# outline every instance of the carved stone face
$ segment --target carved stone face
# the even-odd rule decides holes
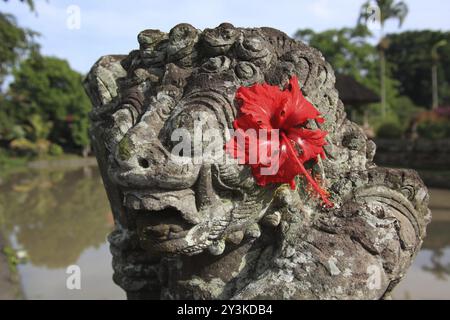
[[[132,54],[120,62],[126,77],[117,78],[117,97],[110,102],[110,107],[101,119],[110,122],[110,127],[101,129],[105,142],[105,157],[108,179],[118,187],[127,219],[134,222],[142,247],[151,252],[163,255],[170,254],[195,255],[207,249],[214,255],[221,254],[225,248],[225,241],[239,243],[245,236],[257,237],[260,231],[257,224],[264,215],[273,197],[265,194],[272,192],[271,188],[262,189],[257,187],[248,169],[229,159],[221,158],[216,161],[207,161],[202,154],[196,157],[199,163],[193,163],[195,147],[206,149],[213,141],[222,149],[229,136],[228,131],[237,112],[234,99],[235,90],[240,86],[263,81],[263,70],[257,67],[258,61],[265,65],[272,54],[260,32],[252,32],[246,39],[243,32],[228,24],[224,24],[213,30],[206,30],[202,39],[207,50],[200,56],[195,47],[199,42],[199,31],[185,23],[172,29],[168,36],[154,30],[143,31],[138,37],[141,49],[139,54]],[[181,156],[172,152],[179,141],[174,141],[174,134],[183,129],[191,140],[191,154]],[[161,66],[154,62],[149,62],[149,57],[163,57],[171,62]],[[236,54],[218,55],[226,53],[236,42]],[[241,61],[235,56],[244,56],[250,61]],[[213,129],[215,134],[204,135]],[[118,68],[119,61],[114,61]]]
[[[309,298],[318,297],[382,297],[401,276],[420,246],[429,217],[427,190],[414,172],[377,168],[373,162],[375,146],[357,125],[346,119],[342,104],[334,87],[334,73],[318,51],[291,39],[282,32],[270,28],[242,29],[226,24],[202,32],[187,24],[179,24],[167,34],[157,30],[144,30],[138,37],[140,48],[126,56],[105,56],[95,64],[85,81],[87,91],[93,103],[91,137],[116,221],[116,229],[110,237],[117,282],[129,292],[149,292],[174,298],[219,297],[255,298],[260,297]],[[237,88],[263,82],[282,87],[294,75],[298,76],[303,93],[324,116],[325,124],[309,123],[312,128],[319,127],[328,132],[327,158],[310,168],[315,176],[320,176],[323,186],[330,191],[335,209],[326,209],[306,190],[304,181],[299,176],[296,191],[280,184],[264,188],[257,186],[248,168],[225,156],[206,158],[203,151],[212,145],[221,146],[229,139],[229,131],[239,109],[234,98]],[[363,275],[369,264],[383,267],[381,288],[370,292],[365,289],[366,279]],[[167,274],[166,259],[171,259],[170,267],[179,266],[180,277],[172,275],[168,284],[161,280],[161,274]],[[175,152],[182,136],[193,138],[189,147]],[[219,290],[208,283],[198,284],[201,272],[209,275],[203,280],[221,284]],[[204,255],[214,255],[221,268],[205,269],[215,264]],[[356,280],[348,274],[360,274]],[[189,294],[181,294],[187,285]],[[187,268],[195,263],[196,271]]]

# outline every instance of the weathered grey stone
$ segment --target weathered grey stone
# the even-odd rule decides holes
[[[157,30],[144,30],[138,37],[140,48],[125,56],[105,56],[95,64],[86,79],[85,87],[93,103],[91,137],[114,215],[116,227],[109,237],[113,257],[114,281],[126,291],[130,299],[384,299],[402,278],[421,245],[430,216],[427,189],[414,171],[379,168],[373,162],[375,146],[357,125],[348,120],[336,89],[334,72],[319,51],[292,39],[280,31],[270,28],[241,29],[225,24],[202,32],[187,24],[180,24],[166,34]],[[228,161],[179,162],[189,156],[174,157],[171,153],[174,143],[170,138],[175,129],[181,128],[194,135],[196,129],[219,129],[225,142],[237,110],[234,99],[237,88],[260,82],[283,86],[293,74],[298,76],[303,93],[324,115],[325,124],[310,124],[329,132],[325,159],[313,168],[331,194],[335,207],[328,210],[304,188],[305,180],[298,178],[297,190],[293,191],[284,185],[265,188],[257,186],[247,166]]]

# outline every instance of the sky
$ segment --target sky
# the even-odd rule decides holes
[[[100,56],[108,54],[125,54],[138,47],[136,37],[139,32],[145,29],[159,29],[167,32],[175,25],[182,22],[187,22],[200,29],[216,26],[223,22],[229,22],[236,26],[247,27],[270,26],[292,35],[300,28],[310,28],[317,31],[321,31],[332,28],[353,27],[356,23],[360,8],[364,0],[279,0],[274,1],[260,0],[129,0],[36,0],[36,13],[31,12],[27,6],[17,0],[9,0],[8,2],[0,1],[0,11],[15,15],[20,26],[38,31],[41,35],[38,41],[41,45],[43,54],[55,56],[66,59],[75,70],[85,74]],[[450,0],[405,0],[411,10],[402,28],[398,30],[398,21],[387,22],[386,32],[425,29],[450,31]]]

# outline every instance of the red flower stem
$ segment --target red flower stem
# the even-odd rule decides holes
[[[299,166],[301,170],[301,173],[305,176],[307,180],[317,192],[327,207],[333,207],[333,203],[329,201],[326,195],[326,193],[316,182],[305,168],[298,158],[294,156],[295,157],[293,157]],[[283,139],[289,149],[290,153],[295,155],[296,153],[291,143],[290,139],[286,136],[284,132],[281,132],[282,139]]]

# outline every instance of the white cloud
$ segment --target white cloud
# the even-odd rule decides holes
[[[318,18],[324,19],[329,17],[332,16],[331,7],[331,6],[328,0],[316,0],[318,1],[311,2],[308,6],[309,11]]]

